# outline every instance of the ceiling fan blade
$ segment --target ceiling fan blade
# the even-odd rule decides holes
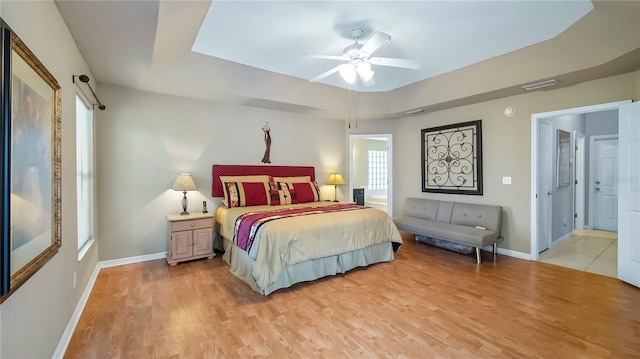
[[[343,64],[341,64],[323,73],[316,77],[309,80],[311,82],[317,82],[321,80],[338,71],[340,71],[339,70]]]
[[[393,58],[377,57],[373,57],[368,59],[371,64],[384,66],[397,67],[412,69],[417,69],[420,67],[420,63],[416,60]]]
[[[347,60],[344,56],[330,55],[323,55],[307,54],[306,57],[313,58],[321,59],[338,60],[344,61]]]
[[[367,77],[363,72],[358,69],[356,71],[360,79],[364,85],[366,87],[370,87],[375,86],[376,83],[373,78],[373,71],[371,71],[371,74],[368,79],[366,79]]]
[[[391,36],[385,33],[381,32],[375,32],[362,47],[359,51],[365,58],[369,56],[380,47],[384,44],[391,42]]]

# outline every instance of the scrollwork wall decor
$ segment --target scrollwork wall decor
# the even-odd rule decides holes
[[[421,130],[422,152],[422,191],[427,192],[457,194],[482,195],[482,163],[481,120],[473,121],[425,129]]]

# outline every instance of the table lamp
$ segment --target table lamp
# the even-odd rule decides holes
[[[188,200],[186,195],[188,191],[193,191],[197,190],[196,186],[190,174],[186,173],[181,173],[177,178],[172,187],[173,190],[179,191],[183,191],[184,195],[182,202],[183,212],[179,215],[189,215],[189,212],[187,212]]]
[[[337,185],[342,185],[346,184],[341,174],[337,173],[331,173],[328,178],[326,182],[327,185],[334,185],[334,201],[332,202],[338,202],[337,197]]]

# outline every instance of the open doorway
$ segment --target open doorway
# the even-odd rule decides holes
[[[371,134],[369,135],[350,135],[349,147],[350,149],[350,174],[349,189],[350,193],[355,195],[353,199],[356,203],[361,201],[363,205],[380,209],[392,216],[392,197],[391,193],[392,183],[392,134]]]
[[[618,102],[550,112],[532,115],[532,194],[531,259],[544,261],[577,269],[597,272],[601,274],[615,276],[617,246],[615,228],[605,229],[610,232],[590,231],[595,229],[593,217],[595,207],[601,208],[593,198],[594,194],[603,187],[595,183],[603,181],[590,176],[594,168],[590,160],[594,155],[588,148],[590,139],[604,135],[613,136],[618,134],[618,108],[629,101]],[[568,177],[560,181],[561,174],[559,164],[559,133],[570,136],[571,155],[568,161]],[[547,161],[541,161],[541,146],[549,146],[552,152],[553,164],[550,168]],[[550,122],[552,126],[552,136],[541,136],[543,127],[548,127]],[[596,263],[597,258],[607,261],[613,272],[602,268],[602,263]],[[540,192],[542,184],[552,182],[552,188]],[[551,147],[548,143],[549,138],[554,138]],[[612,163],[606,156],[600,156],[606,159],[608,165]],[[594,270],[587,268],[595,263]],[[565,254],[564,259],[556,253]],[[567,259],[564,263],[558,263]]]

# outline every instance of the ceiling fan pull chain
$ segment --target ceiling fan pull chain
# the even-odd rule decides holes
[[[359,96],[358,87],[358,83],[356,80],[355,87],[355,92],[356,90],[355,97],[355,128],[358,128],[358,110]]]
[[[348,89],[348,110],[348,128],[351,129],[351,86],[349,86]]]

